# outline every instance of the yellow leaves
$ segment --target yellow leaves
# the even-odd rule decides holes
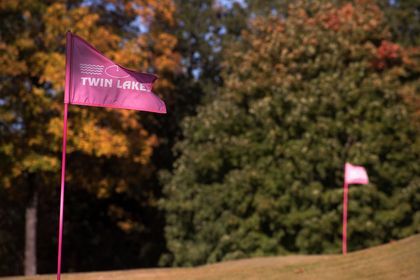
[[[139,225],[130,218],[128,213],[122,208],[118,206],[114,205],[110,205],[108,209],[108,215],[113,218],[120,221],[117,222],[118,227],[125,232],[129,232],[133,230],[134,228],[135,227]]]
[[[79,151],[91,155],[102,157],[129,157],[134,162],[144,165],[148,164],[154,148],[158,142],[157,137],[149,134],[146,130],[144,130],[136,118],[136,111],[124,110],[113,111],[107,112],[108,122],[110,122],[111,116],[116,117],[116,121],[120,128],[114,128],[99,126],[100,119],[82,117],[80,121],[70,117],[69,121],[68,136],[68,145],[67,149],[68,153]],[[62,133],[62,117],[52,118],[48,125],[48,134],[61,141]],[[59,152],[62,146],[55,145],[52,149]],[[119,184],[118,191],[123,191],[126,186]],[[87,112],[87,110],[79,110],[83,112]]]
[[[32,66],[33,75],[39,76],[39,81],[42,83],[48,82],[52,84],[53,88],[58,91],[62,90],[64,87],[65,78],[63,69],[65,69],[65,58],[63,54],[56,52],[44,53],[46,52],[39,52],[35,53],[32,59],[33,67]]]
[[[155,48],[157,51],[163,54],[168,55],[172,53],[172,49],[176,46],[177,42],[177,38],[174,36],[170,34],[166,33],[160,33],[158,36]]]
[[[43,18],[46,28],[44,35],[43,33],[44,44],[49,48],[56,49],[64,45],[65,39],[65,33],[69,30],[78,35],[86,39],[97,48],[101,50],[116,49],[121,39],[118,35],[112,33],[107,29],[98,24],[100,17],[98,14],[91,12],[87,6],[82,6],[68,10],[63,3],[55,3],[49,6]]]
[[[96,194],[97,198],[101,199],[108,198],[110,195],[110,188],[109,190],[110,184],[106,178],[102,178],[96,185]]]
[[[180,55],[174,52],[175,47],[177,43],[177,38],[171,34],[165,33],[160,33],[155,40],[156,42],[155,46],[155,50],[159,55],[156,57],[155,64],[156,69],[160,72],[167,71],[172,72],[176,72],[180,71]]]
[[[159,72],[179,70],[180,56],[174,52],[178,40],[172,35],[156,31],[139,35],[121,26],[136,16],[145,15],[145,25],[155,20],[174,22],[173,14],[175,7],[172,1],[144,1],[125,2],[128,18],[123,18],[107,10],[96,9],[96,4],[78,3],[67,5],[65,1],[53,1],[49,3],[37,2],[0,1],[0,10],[5,11],[16,10],[16,14],[24,21],[26,27],[15,35],[9,31],[6,43],[0,40],[0,74],[12,78],[6,85],[11,89],[15,89],[13,82],[19,82],[15,92],[7,92],[8,101],[14,108],[2,114],[3,120],[7,117],[8,125],[17,122],[25,127],[27,133],[10,146],[2,145],[2,153],[11,158],[13,162],[2,180],[9,178],[11,183],[25,172],[56,172],[59,167],[63,132],[62,97],[65,79],[65,34],[69,30],[85,39],[99,50],[121,65],[140,71],[149,71],[153,69]],[[146,175],[152,153],[158,142],[156,135],[150,135],[143,127],[138,113],[130,110],[110,110],[71,106],[69,110],[68,139],[67,153],[99,163],[91,171],[95,178],[103,177],[107,179],[91,182],[88,177],[80,179],[80,185],[102,198],[107,197],[115,192],[124,194],[138,174]],[[119,165],[123,173],[121,181],[115,180],[120,174],[104,174],[104,167],[115,159],[121,164],[127,164],[127,170]],[[87,163],[83,162],[67,173],[75,180]],[[169,79],[162,79],[164,90],[174,87]],[[130,227],[127,218],[120,225],[127,231]],[[20,19],[16,18],[7,23],[14,27]],[[114,20],[118,21],[116,25],[109,24]],[[112,14],[115,18],[104,18]],[[119,6],[122,1],[115,1]],[[114,0],[106,0],[110,3]]]
[[[43,35],[44,44],[45,44],[47,48],[53,48],[59,44],[63,44],[65,38],[64,34],[71,25],[71,21],[67,12],[66,6],[62,3],[54,3],[48,7],[43,17],[43,19],[45,26],[45,32]]]
[[[120,47],[119,45],[121,41],[121,37],[120,37],[104,27],[99,27],[95,25],[91,25],[93,26],[89,26],[82,30],[75,29],[75,30],[72,29],[76,34],[81,36],[85,39],[96,48],[101,51],[108,55],[107,51],[116,49]]]
[[[70,16],[71,14],[71,20],[74,21],[73,26],[72,24],[72,29],[77,30],[79,35],[84,37],[86,37],[85,38],[90,36],[89,32],[91,28],[92,27],[96,25],[98,20],[99,20],[99,15],[94,13],[90,12],[87,7],[81,7],[71,11]]]
[[[0,41],[0,75],[9,75],[16,76],[26,71],[27,67],[25,62],[19,60],[19,52],[17,47],[16,46],[8,45],[3,42]]]
[[[142,141],[146,142],[145,143],[141,152],[139,155],[134,156],[133,161],[141,164],[144,165],[148,163],[153,152],[153,147],[156,146],[157,142],[157,137],[153,135],[154,136],[149,137]]]
[[[19,5],[19,2],[14,0],[4,0],[0,1],[0,9],[3,10],[17,10]]]
[[[115,190],[115,192],[120,194],[126,192],[126,191],[128,187],[127,183],[123,180],[119,180],[117,183]]]
[[[109,129],[100,127],[96,125],[94,121],[90,120],[86,120],[85,122],[81,123],[82,127],[77,128],[77,130],[69,131],[69,138],[73,140],[71,140],[72,146],[74,149],[82,151],[86,153],[91,154],[98,156],[104,156],[109,157],[114,155],[117,156],[123,156],[127,154],[128,150],[128,145],[126,137],[122,134],[117,134]]]
[[[44,141],[44,137],[45,136],[37,134],[39,135],[34,135],[28,139],[28,146],[31,147],[38,146],[43,144],[45,140]]]
[[[142,18],[144,22],[149,22],[153,19],[159,18],[161,20],[166,21],[170,25],[175,24],[175,20],[174,15],[176,9],[175,4],[172,0],[134,0],[126,7],[131,10],[132,10],[136,13]]]
[[[134,227],[136,223],[133,222],[133,221],[129,219],[130,220],[121,221],[116,224],[123,230],[123,231],[127,233],[133,230]]]
[[[32,38],[22,37],[15,42],[16,47],[20,50],[26,50],[34,48],[35,46],[34,40]]]
[[[130,110],[120,110],[116,111],[114,110],[116,114],[118,114],[121,121],[121,126],[125,129],[136,129],[140,127],[140,125],[136,118],[136,111]],[[110,109],[108,110],[112,110],[114,109]]]
[[[60,117],[56,117],[51,119],[47,127],[47,131],[49,134],[54,136],[58,138],[62,133],[62,120]]]
[[[125,43],[125,49],[132,50],[129,54],[137,54],[141,59],[141,66],[146,69],[149,68],[149,63],[144,63],[150,61],[152,65],[151,65],[158,73],[176,73],[181,71],[180,63],[181,59],[180,54],[175,51],[175,48],[177,44],[177,38],[169,33],[159,32],[152,30],[144,35],[140,35],[137,39],[137,44],[139,47],[141,52],[133,48],[129,43]],[[140,17],[142,24],[147,26],[153,21],[162,21],[169,25],[175,24],[174,14],[175,12],[175,3],[171,0],[165,0],[161,1],[151,0],[139,0],[135,1],[131,1],[126,7],[128,13],[132,12],[136,14]],[[173,84],[167,80],[160,80],[157,86],[158,90],[160,88],[168,90],[173,89]],[[118,61],[123,61],[128,64],[130,62],[128,58],[124,60],[120,57],[114,54]],[[151,40],[153,44],[153,56],[150,52],[149,48]],[[135,61],[134,57],[130,60]]]
[[[37,154],[35,153],[29,153],[23,160],[21,166],[22,169],[33,173],[38,172],[53,171],[57,171],[60,165],[59,162],[56,157]]]
[[[1,146],[1,153],[7,156],[12,156],[13,154],[13,145],[10,143],[6,143]]]
[[[62,70],[65,69],[65,58],[62,54],[55,52],[54,52],[49,55],[45,66],[43,75],[41,77],[41,82],[48,81],[52,83],[54,88],[58,90],[64,87],[65,76],[64,75],[65,71]]]
[[[157,58],[156,57],[155,66],[156,64],[156,69],[160,72],[166,71],[171,72],[177,72],[180,70],[179,65],[176,60],[175,62],[174,59],[167,56],[161,56]]]
[[[146,72],[149,67],[149,63],[150,55],[149,51],[147,49],[147,45],[144,39],[144,36],[140,35],[139,37],[129,40],[125,42],[123,47],[116,50],[107,52],[107,55],[114,61],[125,67],[132,68],[133,70]]]

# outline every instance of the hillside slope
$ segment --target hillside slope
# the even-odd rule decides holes
[[[121,271],[63,274],[62,280],[91,280],[95,279],[106,280],[189,280],[223,280],[262,279],[266,280],[275,279],[284,279],[288,280],[299,279],[329,280],[346,279],[379,279],[383,280],[390,279],[420,279],[420,234],[403,240],[372,248],[348,254],[347,256],[336,255],[302,256],[267,257],[233,261],[193,268],[157,269],[148,269]],[[12,277],[0,278],[0,280],[54,280],[56,275],[44,275],[31,277]]]

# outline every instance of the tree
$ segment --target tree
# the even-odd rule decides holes
[[[398,0],[394,1],[376,1],[379,6],[384,10],[385,18],[386,16],[391,31],[393,40],[405,46],[418,46],[420,43],[420,5],[418,1],[414,0]]]
[[[175,146],[180,154],[171,176],[167,176],[162,205],[166,211],[167,224],[165,231],[172,265],[195,265],[223,260],[291,252],[316,253],[338,252],[340,247],[341,201],[344,162],[348,161],[366,166],[371,180],[369,186],[350,188],[349,223],[349,248],[353,250],[404,237],[419,231],[420,215],[418,196],[419,184],[417,160],[419,156],[418,129],[409,119],[409,112],[399,91],[405,86],[405,75],[414,69],[406,64],[408,54],[402,47],[392,42],[382,13],[377,6],[368,1],[337,6],[319,1],[300,2],[289,7],[286,17],[255,18],[248,31],[244,31],[241,40],[231,46],[225,57],[224,74],[225,87],[221,95],[199,108],[197,116],[187,118],[183,123],[184,139]]]
[[[56,194],[59,178],[62,130],[62,119],[65,54],[65,34],[68,29],[85,38],[114,61],[139,70],[160,72],[171,71],[178,63],[176,54],[172,50],[171,37],[164,34],[153,34],[159,37],[159,45],[151,44],[151,39],[133,27],[133,23],[138,17],[146,27],[155,16],[162,15],[167,20],[171,20],[172,6],[170,1],[132,1],[105,1],[88,3],[77,1],[2,1],[0,5],[0,23],[2,27],[0,35],[1,67],[0,123],[1,193],[8,196],[4,201],[13,201],[28,208],[27,224],[35,223],[27,228],[27,248],[34,248],[28,251],[26,263],[33,268],[25,271],[31,274],[35,273],[37,255],[41,256],[39,272],[51,272],[55,271],[55,244],[51,243],[51,235],[56,236],[57,225],[49,223],[43,219],[56,220],[56,209],[51,204],[57,205]],[[157,212],[156,200],[152,185],[148,184],[151,171],[155,169],[150,160],[153,150],[158,144],[158,138],[143,126],[144,116],[132,111],[97,109],[71,106],[69,114],[68,167],[68,209],[78,214],[78,220],[68,223],[69,231],[83,227],[90,233],[88,242],[92,249],[103,245],[105,250],[111,250],[112,244],[106,238],[132,234],[131,242],[142,248],[124,252],[123,259],[135,256],[131,262],[113,261],[119,257],[109,253],[104,262],[122,266],[150,265],[150,260],[159,256],[147,256],[151,241],[156,238],[150,230],[154,225],[154,220],[138,216]],[[67,249],[69,258],[64,263],[64,270],[87,267],[95,258],[95,254],[81,260],[68,244]],[[89,214],[85,211],[98,211],[89,205],[98,205],[100,221],[79,222]],[[40,244],[35,244],[36,219],[46,227],[41,227]],[[112,228],[105,232],[108,236],[100,237],[100,225]],[[72,194],[80,198],[84,197],[89,200],[73,202]],[[160,81],[160,88],[169,87],[169,83],[164,79]],[[37,214],[37,201],[42,201],[41,212]],[[80,248],[75,237],[73,248]],[[49,250],[34,250],[45,245]],[[145,238],[136,241],[133,235]],[[111,238],[117,243],[122,238]],[[45,256],[50,261],[42,261]],[[0,256],[3,260],[9,256]],[[98,251],[96,255],[104,254]]]

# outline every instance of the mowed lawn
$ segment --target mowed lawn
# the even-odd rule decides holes
[[[64,274],[60,279],[67,280],[149,280],[153,279],[160,280],[186,280],[191,279],[210,280],[275,279],[283,279],[287,280],[300,279],[331,280],[344,279],[406,279],[420,279],[420,234],[403,240],[361,251],[350,253],[346,256],[336,255],[267,257],[227,262],[193,268],[157,269],[145,269],[121,271]],[[56,278],[55,274],[29,277],[12,277],[0,278],[2,280],[52,280]]]

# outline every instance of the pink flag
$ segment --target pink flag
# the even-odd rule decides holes
[[[136,72],[125,68],[118,65],[103,55],[92,46],[76,35],[67,32],[66,39],[66,74],[64,104],[62,160],[59,228],[57,266],[57,280],[60,280],[61,274],[61,264],[63,232],[65,178],[68,104],[105,107],[137,110],[158,113],[166,113],[166,107],[163,101],[153,94],[152,90],[152,86],[157,77],[150,74]]]
[[[364,167],[360,166],[356,166],[346,162],[345,167],[345,184],[368,184],[369,182],[367,173]]]
[[[343,192],[343,213],[342,236],[342,251],[345,256],[347,252],[347,219],[348,197],[348,184],[368,184],[369,182],[368,178],[367,173],[364,167],[360,166],[356,166],[349,163],[345,163],[345,168]]]
[[[116,64],[102,54],[92,46],[81,38],[73,34],[69,33],[70,37],[70,46],[67,57],[70,66],[66,74],[66,88],[70,89],[65,94],[64,103],[80,105],[105,107],[137,110],[158,113],[166,113],[166,108],[165,103],[152,92],[152,87],[153,83],[157,78],[155,75],[136,72],[120,66]]]

